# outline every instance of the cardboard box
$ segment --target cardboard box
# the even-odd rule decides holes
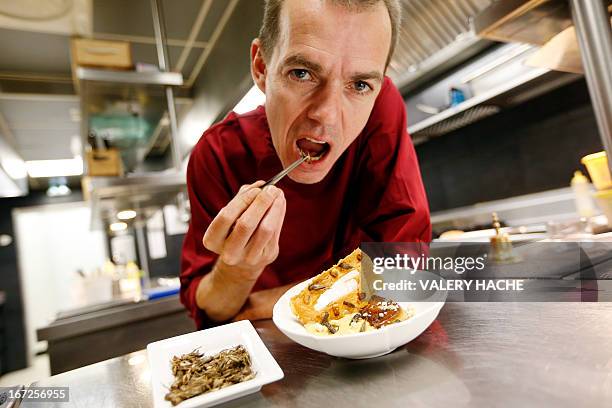
[[[71,55],[73,67],[78,66],[120,69],[124,70],[133,68],[130,43],[119,41],[106,41],[76,38],[71,43]]]
[[[580,50],[574,26],[571,26],[555,36],[539,49],[535,52],[525,61],[526,65],[538,68],[543,68],[578,74],[584,74]],[[608,10],[612,11],[612,4]]]
[[[121,176],[123,172],[123,168],[119,150],[114,148],[103,150],[90,150],[86,152],[87,172],[87,176]]]

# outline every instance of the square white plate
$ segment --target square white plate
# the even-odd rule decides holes
[[[257,373],[253,379],[194,397],[180,403],[176,407],[181,408],[208,407],[253,393],[258,392],[263,385],[282,379],[285,375],[260,338],[250,321],[240,321],[151,343],[147,346],[155,408],[167,408],[172,407],[171,403],[163,398],[174,379],[170,364],[172,357],[188,353],[197,348],[206,355],[215,354],[222,350],[243,344],[251,356],[252,368]]]

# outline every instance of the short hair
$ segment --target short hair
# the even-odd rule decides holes
[[[396,46],[401,23],[401,7],[400,0],[325,0],[342,7],[359,12],[374,6],[382,1],[387,8],[391,23],[392,35],[390,47],[385,67],[386,68],[390,61]],[[261,43],[262,53],[265,59],[269,59],[277,42],[280,31],[280,14],[284,0],[265,0],[265,4],[263,20],[259,35]]]

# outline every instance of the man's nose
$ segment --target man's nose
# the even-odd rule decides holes
[[[324,126],[335,126],[341,113],[342,95],[342,87],[335,84],[327,84],[316,92],[312,101],[311,102],[309,112],[308,114],[309,118],[318,122]]]

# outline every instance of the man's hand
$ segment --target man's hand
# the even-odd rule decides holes
[[[204,235],[203,240],[204,246],[211,251],[219,254],[219,261],[222,262],[221,269],[233,270],[239,277],[255,281],[265,267],[274,261],[278,255],[278,243],[286,209],[286,203],[283,192],[275,186],[267,186],[262,190],[263,181],[259,181],[253,184],[243,186],[235,197],[218,214],[213,220]]]
[[[244,305],[255,282],[266,266],[273,262],[278,255],[280,233],[286,210],[286,203],[283,192],[274,186],[268,186],[262,189],[263,181],[259,181],[253,184],[243,186],[235,197],[218,213],[209,226],[203,237],[203,245],[212,252],[217,253],[219,257],[211,272],[201,280],[196,293],[196,300],[198,307],[206,312],[211,319],[218,321],[225,321],[235,316]]]

